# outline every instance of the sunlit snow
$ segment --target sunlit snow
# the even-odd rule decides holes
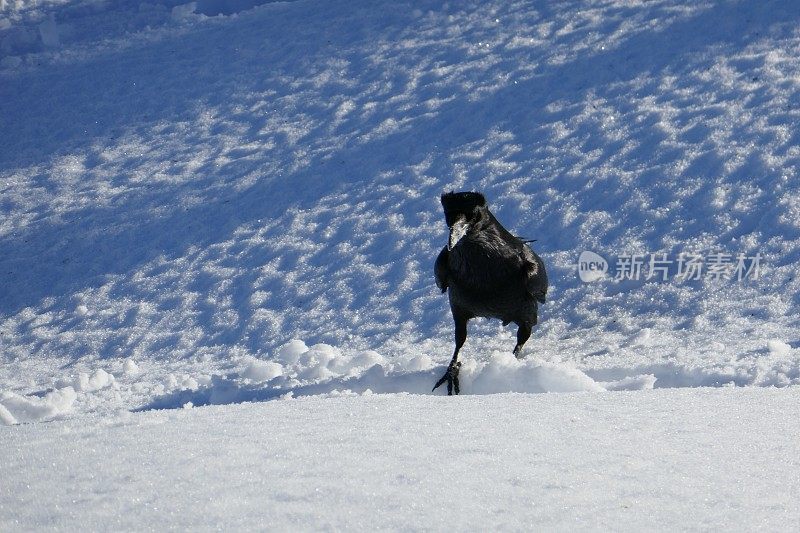
[[[508,437],[485,445],[511,449],[541,435],[562,454],[576,441],[589,453],[594,433],[606,447],[641,431],[627,455],[590,465],[578,453],[529,471],[513,462],[527,454],[483,457],[504,462],[492,475],[543,502],[564,491],[571,510],[587,511],[575,481],[647,461],[646,439],[663,437],[652,420],[636,411],[640,402],[665,402],[656,408],[690,413],[695,402],[712,411],[708,434],[675,426],[673,451],[659,455],[670,481],[625,494],[623,474],[608,480],[619,507],[594,521],[524,512],[513,491],[480,522],[452,522],[471,529],[523,529],[538,526],[599,528],[754,526],[769,506],[752,500],[752,521],[715,520],[749,499],[700,508],[689,497],[714,497],[713,492],[680,491],[682,462],[681,449],[696,458],[721,438],[732,438],[713,467],[741,468],[740,487],[752,482],[753,471],[776,466],[764,455],[751,465],[763,426],[724,429],[713,413],[772,401],[772,418],[743,417],[787,426],[769,445],[788,457],[798,430],[791,411],[800,379],[800,180],[800,7],[781,1],[372,2],[216,0],[178,1],[0,0],[0,446],[17,454],[0,462],[0,528],[76,527],[63,506],[49,514],[19,504],[19,487],[49,481],[49,463],[66,464],[61,483],[70,484],[69,472],[110,476],[106,489],[134,478],[129,464],[160,441],[145,428],[121,466],[92,467],[70,435],[96,441],[105,460],[122,432],[163,423],[170,446],[180,446],[185,431],[214,432],[233,416],[245,431],[281,432],[289,449],[301,442],[318,451],[345,430],[349,414],[390,408],[395,417],[415,416],[420,426],[402,424],[416,454],[427,448],[440,474],[457,441],[465,446],[454,455],[469,469],[489,464],[470,455],[469,435],[443,437],[446,412],[482,431],[494,413],[556,401],[551,414],[570,418],[597,401],[632,413],[624,433],[615,432],[611,407],[585,428],[569,430],[567,419],[536,415],[521,444]],[[531,244],[547,265],[551,289],[520,361],[511,355],[516,331],[495,321],[473,319],[462,355],[461,399],[433,399],[431,388],[453,353],[453,328],[446,297],[435,288],[432,262],[449,239],[438,196],[449,190],[480,190],[501,223]],[[690,255],[716,258],[760,257],[759,276],[657,276],[614,279],[615,260],[637,256],[676,259]],[[315,499],[307,485],[276,487],[270,497],[287,503],[275,528],[371,528],[367,521],[292,515],[295,497],[334,508],[357,497]],[[371,478],[385,529],[447,529],[437,497],[418,514],[431,520],[405,524],[389,512],[391,491]],[[188,527],[236,522],[217,508],[204,521],[176,499],[186,514],[171,523]],[[421,463],[404,470],[401,456],[390,482],[411,490],[426,472]],[[326,418],[339,428],[317,436],[300,422],[310,409]],[[387,435],[394,420],[368,418],[361,435]],[[179,472],[178,457],[156,456],[147,468],[172,464],[160,484]],[[674,502],[675,522],[649,522],[664,501]],[[581,278],[578,259],[584,254],[604,270]],[[225,441],[207,441],[201,453],[218,455]],[[281,428],[262,420],[274,416],[300,419]],[[73,510],[115,508],[91,499]],[[654,474],[650,467],[631,473],[637,483]],[[397,504],[409,513],[418,501],[403,499]],[[731,480],[722,475],[708,478],[716,488]],[[122,521],[121,529],[159,527]],[[724,387],[725,391],[658,389]],[[698,511],[710,521],[689,522]],[[66,503],[50,492],[43,501]],[[116,528],[98,520],[92,529]],[[62,437],[75,453],[54,443]]]

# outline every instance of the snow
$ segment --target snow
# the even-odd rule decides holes
[[[258,382],[268,381],[283,374],[283,368],[279,363],[268,361],[261,361],[257,359],[252,359],[247,365],[242,373],[243,377]]]
[[[172,504],[175,528],[274,524],[274,529],[366,527],[437,529],[473,524],[471,528],[696,529],[792,524],[790,442],[798,431],[795,396],[800,379],[800,150],[796,125],[800,114],[800,10],[790,2],[624,1],[519,2],[170,0],[101,2],[77,0],[0,1],[0,446],[17,454],[1,463],[0,529],[72,528],[83,512],[98,530],[120,518],[119,529],[157,528]],[[461,398],[436,398],[431,389],[451,357],[453,328],[446,298],[435,287],[431,265],[448,236],[438,199],[442,191],[481,190],[501,223],[533,244],[546,263],[552,287],[521,361],[511,356],[516,330],[488,320],[472,320],[462,356]],[[649,260],[701,256],[723,276],[676,277],[676,266],[649,272]],[[637,255],[644,259],[641,279],[615,279],[619,260]],[[731,276],[739,255],[761,260],[759,276]],[[500,423],[532,448],[497,436]],[[365,498],[376,505],[370,521],[361,505]],[[151,510],[135,524],[129,509]],[[193,485],[191,465],[208,475]],[[418,510],[413,528],[399,520]],[[308,514],[309,501],[330,514]]]
[[[123,366],[123,372],[124,374],[133,376],[139,373],[139,367],[133,359],[128,358],[124,361]]]
[[[800,410],[800,388],[778,389],[677,389],[608,393],[466,395],[454,398],[402,394],[323,397],[120,415],[89,426],[79,420],[0,428],[4,452],[0,467],[0,530],[58,529],[119,530],[181,529],[310,530],[559,530],[787,530],[800,519],[796,498],[800,485],[796,448]]]
[[[551,270],[554,287],[527,355],[540,361],[572,364],[596,381],[611,382],[653,374],[657,386],[792,384],[800,379],[796,363],[764,365],[764,346],[773,339],[797,347],[794,266],[798,240],[791,121],[796,82],[792,49],[798,43],[781,4],[750,6],[743,15],[712,4],[674,5],[669,2],[585,7],[422,5],[384,17],[375,9],[308,8],[302,3],[262,5],[231,16],[198,17],[173,25],[169,3],[152,4],[128,18],[128,3],[87,10],[66,2],[54,7],[57,20],[74,28],[57,50],[5,48],[25,64],[3,73],[3,181],[2,262],[7,278],[3,285],[3,387],[18,387],[20,374],[37,382],[27,393],[50,387],[71,372],[115,371],[118,359],[154,360],[167,373],[227,376],[233,352],[266,361],[291,338],[336,346],[344,357],[370,349],[389,361],[422,356],[441,366],[449,357],[452,332],[446,304],[433,285],[430,266],[446,235],[437,199],[442,190],[471,187],[485,191],[499,219],[534,243]],[[578,255],[590,249],[608,258],[630,252],[716,251],[764,253],[763,278],[740,283],[599,281],[588,287],[574,274]],[[485,359],[513,343],[513,331],[476,321],[464,356]],[[10,31],[50,21],[47,7],[9,10]],[[121,391],[125,409],[144,403]],[[343,28],[362,28],[328,34],[332,18]],[[740,169],[700,165],[712,159]],[[652,332],[647,344],[637,337],[645,327]],[[725,354],[708,348],[722,341]]]
[[[82,372],[78,374],[74,381],[74,388],[78,391],[91,392],[99,390],[114,384],[114,376],[101,369],[96,369],[90,376],[88,373]]]
[[[47,393],[43,397],[33,396],[24,396],[8,391],[0,393],[0,405],[2,409],[0,413],[0,418],[7,425],[44,419],[49,419],[66,412],[70,410],[77,397],[76,391],[70,385]]]

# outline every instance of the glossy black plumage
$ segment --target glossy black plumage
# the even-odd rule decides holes
[[[466,339],[468,319],[479,317],[498,318],[506,325],[513,322],[519,326],[514,354],[519,357],[521,349],[531,334],[532,327],[538,323],[538,305],[545,302],[548,285],[546,271],[542,261],[527,244],[507,231],[488,209],[484,195],[474,192],[450,193],[441,196],[450,236],[448,245],[443,248],[436,260],[434,268],[436,283],[443,293],[447,291],[455,324],[455,351],[447,371],[433,389],[447,381],[448,393],[459,392],[458,373],[459,369],[458,354]]]

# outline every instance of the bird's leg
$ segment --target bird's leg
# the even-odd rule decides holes
[[[454,391],[457,396],[460,392],[459,375],[461,364],[462,363],[453,359],[444,375],[436,383],[432,390],[433,391],[446,381],[447,383],[447,387],[448,395],[453,395]]]
[[[467,319],[459,316],[454,316],[455,324],[455,349],[450,363],[446,372],[437,382],[431,391],[433,391],[445,382],[447,382],[448,395],[452,395],[454,391],[457,396],[460,392],[459,375],[461,364],[458,360],[458,354],[466,339],[467,335]]]
[[[522,347],[531,335],[531,328],[529,325],[522,323],[524,324],[519,324],[519,328],[517,334],[517,343],[512,353],[518,358],[522,358],[520,354]]]

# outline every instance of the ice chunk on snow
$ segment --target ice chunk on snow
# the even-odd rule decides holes
[[[66,387],[47,393],[44,397],[30,396],[24,396],[11,392],[0,393],[0,404],[11,418],[1,415],[7,424],[9,420],[15,420],[19,422],[27,422],[48,419],[70,410],[77,396],[75,390],[71,387]]]
[[[281,364],[271,361],[263,361],[255,358],[251,358],[241,373],[241,377],[257,382],[262,382],[270,380],[283,374],[283,368]]]

